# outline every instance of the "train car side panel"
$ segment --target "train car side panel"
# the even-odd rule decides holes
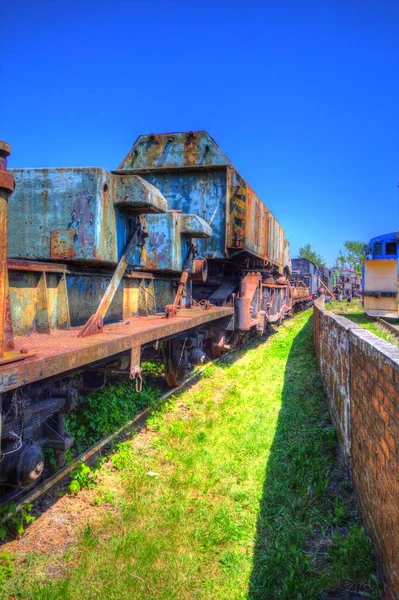
[[[398,317],[398,261],[394,260],[371,260],[365,262],[364,275],[364,306],[366,313],[372,316]]]

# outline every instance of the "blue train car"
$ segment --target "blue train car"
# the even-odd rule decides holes
[[[394,232],[373,238],[365,249],[366,257],[363,268],[364,307],[367,314],[371,316],[376,316],[398,318],[399,314],[398,256],[399,238],[399,232]]]

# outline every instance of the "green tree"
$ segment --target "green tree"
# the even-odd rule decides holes
[[[313,250],[312,249],[310,244],[308,243],[299,249],[299,254],[300,258],[304,258],[311,261],[315,264],[320,267],[322,267],[326,266],[326,262],[324,258]]]
[[[362,268],[362,264],[364,261],[364,253],[363,248],[366,244],[364,242],[354,241],[345,241],[343,245],[344,249],[339,251],[338,256],[336,260],[336,264],[339,269],[348,268],[357,272],[355,273],[361,274]]]

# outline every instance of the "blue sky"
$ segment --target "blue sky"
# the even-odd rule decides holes
[[[206,129],[281,222],[291,243],[293,257],[301,245],[309,243],[331,263],[345,239],[367,240],[379,234],[399,230],[399,2],[395,0],[287,0],[265,1],[115,0],[55,0],[15,1],[3,4],[0,26],[0,137],[13,145],[9,166],[102,166],[109,169],[116,168],[139,134]]]

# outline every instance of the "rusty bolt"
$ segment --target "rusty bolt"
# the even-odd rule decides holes
[[[13,176],[7,172],[7,158],[10,154],[11,149],[9,144],[7,142],[0,140],[0,187],[6,190],[10,193],[14,192],[15,186],[15,182]]]
[[[10,155],[11,151],[10,145],[7,142],[0,140],[0,156],[6,158]]]

